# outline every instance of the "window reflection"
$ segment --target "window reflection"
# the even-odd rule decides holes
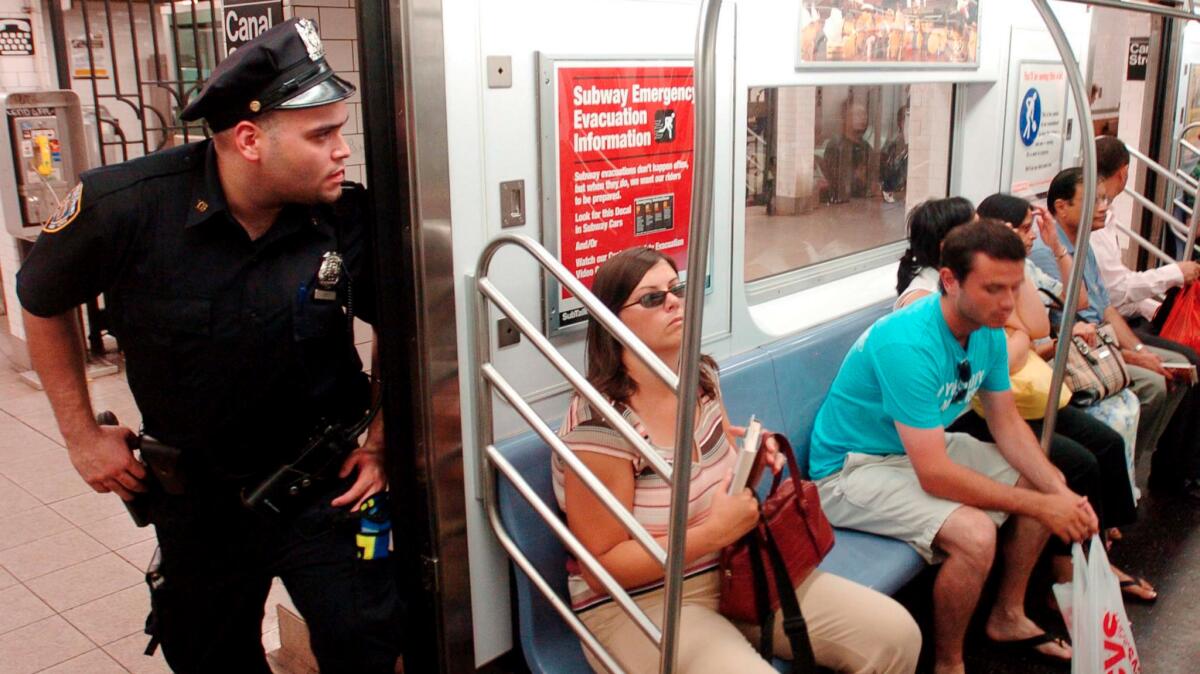
[[[903,239],[906,210],[927,198],[946,196],[951,132],[952,84],[754,88],[750,90],[747,121],[746,278],[751,281],[871,250]]]

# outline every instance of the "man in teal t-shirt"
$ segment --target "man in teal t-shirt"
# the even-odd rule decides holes
[[[947,327],[939,295],[929,295],[902,310],[885,317],[863,333],[849,352],[820,412],[813,432],[810,466],[812,479],[821,479],[840,470],[847,452],[878,455],[905,454],[905,449],[893,421],[917,428],[941,428],[949,426],[966,408],[977,390],[1009,391],[1006,343],[1003,329],[983,327],[970,335],[965,350]]]
[[[1024,245],[1012,230],[997,221],[983,220],[953,229],[942,246],[941,291],[874,323],[851,348],[817,416],[811,442],[810,473],[817,482],[823,508],[834,526],[858,529],[906,541],[928,561],[943,561],[934,584],[935,673],[963,673],[962,642],[994,557],[998,528],[1013,514],[1005,540],[1005,563],[997,597],[986,626],[987,635],[996,641],[1019,645],[1053,658],[1070,659],[1070,646],[1047,635],[1025,615],[1024,598],[1029,576],[1050,532],[1065,540],[1084,540],[1097,531],[1097,520],[1085,497],[1073,493],[1042,451],[1028,425],[1018,414],[1009,386],[1007,352],[1003,325],[1013,310],[1024,275]],[[944,430],[978,393],[995,445]]]

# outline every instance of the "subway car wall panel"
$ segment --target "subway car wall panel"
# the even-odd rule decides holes
[[[1200,165],[1200,30],[1187,4],[1034,0],[726,0],[401,0],[32,4],[0,0],[0,108],[0,288],[0,671],[265,671],[530,672],[659,671],[663,610],[677,582],[683,589],[675,671],[1057,672],[1193,672],[1200,657],[1200,628],[1191,617],[1200,575],[1200,334],[1196,334]],[[784,553],[779,588],[734,579],[734,550],[756,550],[775,579],[775,543]],[[734,611],[733,591],[776,598],[773,639]],[[810,499],[793,514],[804,526],[757,528],[758,516],[791,488]],[[1107,558],[1082,594],[1069,540],[1089,546],[1094,534]],[[706,272],[688,273],[701,196],[712,198]],[[678,379],[699,372],[692,435],[678,435]],[[693,551],[680,577],[663,577],[676,525]],[[689,290],[700,312],[700,361],[684,355]],[[256,439],[222,454],[192,426]],[[687,483],[675,476],[677,436],[695,439]],[[805,615],[807,640],[786,633],[792,595]],[[688,513],[670,513],[672,488],[687,489]],[[1080,296],[1074,319],[1061,320],[1070,286]],[[1107,601],[1071,615],[1065,600]],[[761,479],[728,487],[743,465]],[[147,650],[149,612],[162,644]]]

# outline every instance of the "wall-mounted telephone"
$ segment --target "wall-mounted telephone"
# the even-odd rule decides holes
[[[0,156],[0,201],[4,208],[4,219],[10,233],[30,240],[36,237],[45,223],[55,215],[66,197],[78,181],[79,174],[88,167],[81,109],[78,96],[69,91],[46,91],[0,94],[0,112],[3,116],[4,128],[0,134]]]

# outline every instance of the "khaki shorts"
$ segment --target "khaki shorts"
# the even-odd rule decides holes
[[[923,489],[907,454],[879,456],[853,452],[847,453],[842,470],[817,482],[823,509],[833,526],[860,530],[905,541],[930,563],[938,563],[945,557],[942,553],[933,549],[934,538],[950,515],[963,504],[932,496]],[[1021,476],[1003,457],[994,444],[982,442],[964,433],[946,433],[947,454],[952,461],[1005,485],[1014,485]],[[984,511],[999,527],[1007,520],[1008,512]]]

